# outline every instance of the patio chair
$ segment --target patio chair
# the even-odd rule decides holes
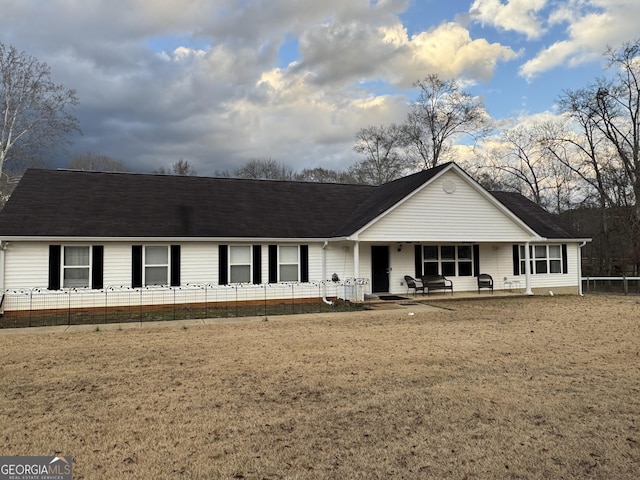
[[[478,293],[480,293],[480,288],[485,288],[490,289],[491,293],[493,294],[494,287],[493,280],[492,276],[488,274],[479,274],[477,278]]]
[[[414,296],[415,296],[417,291],[421,290],[424,295],[425,291],[425,287],[421,281],[417,280],[412,277],[408,275],[405,275],[404,278],[408,288],[406,293],[409,293],[409,289],[413,289]]]

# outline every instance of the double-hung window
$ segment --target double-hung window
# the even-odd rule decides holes
[[[90,286],[91,258],[89,246],[63,246],[63,258],[62,271],[63,288],[86,288]]]
[[[163,285],[169,285],[169,246],[145,246],[144,251],[144,286]]]
[[[279,248],[278,258],[279,266],[279,281],[284,282],[292,282],[299,281],[300,277],[300,273],[299,246],[281,246]]]
[[[251,283],[252,261],[252,246],[229,246],[229,278],[231,283]]]

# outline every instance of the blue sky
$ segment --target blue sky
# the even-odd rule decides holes
[[[3,22],[0,40],[49,63],[56,81],[76,90],[81,104],[76,111],[83,131],[66,156],[51,157],[52,166],[63,166],[76,152],[89,151],[119,159],[135,171],[151,171],[182,159],[190,161],[201,175],[237,168],[253,158],[273,158],[297,170],[316,167],[344,169],[359,158],[352,150],[354,134],[363,127],[403,121],[408,103],[416,94],[411,83],[431,73],[460,81],[469,92],[482,98],[491,117],[502,125],[516,125],[544,112],[554,113],[555,102],[564,89],[577,89],[603,73],[603,51],[637,37],[636,19],[640,17],[640,3],[636,0],[397,0],[181,0],[94,0],[83,2],[68,0],[0,0]]]

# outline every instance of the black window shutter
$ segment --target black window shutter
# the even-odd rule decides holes
[[[132,245],[132,287],[142,287],[142,245]]]
[[[170,249],[171,253],[170,255],[171,267],[171,273],[170,286],[180,286],[181,282],[181,245],[171,245]]]
[[[49,245],[49,273],[48,290],[60,290],[61,265],[61,245]]]
[[[91,284],[91,289],[102,289],[104,285],[103,284],[104,258],[104,247],[101,245],[94,245],[92,248],[92,261]]]
[[[520,273],[520,266],[519,249],[519,245],[513,245],[513,274],[515,275],[519,275]]]
[[[562,273],[567,275],[568,271],[568,259],[567,248],[567,244],[562,244]]]
[[[474,276],[478,277],[480,273],[480,264],[479,245],[474,243],[473,248],[473,262]]]
[[[268,245],[268,256],[269,254],[268,263],[269,264],[268,281],[270,283],[277,283],[278,279],[278,249],[277,245]]]
[[[300,245],[300,262],[301,282],[309,282],[309,249],[308,245]]]
[[[228,285],[228,245],[219,245],[218,280],[218,285]]]
[[[262,245],[253,245],[253,284],[261,284],[262,282],[261,262],[262,262],[261,256],[262,250]]]
[[[422,249],[422,245],[414,245],[414,253],[415,273],[415,277],[418,278],[422,277],[423,273]]]

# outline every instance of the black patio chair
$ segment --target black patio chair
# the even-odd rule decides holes
[[[485,288],[490,289],[491,293],[493,294],[494,287],[494,283],[491,275],[487,274],[479,274],[477,278],[478,293],[480,293],[480,288]]]
[[[421,290],[424,295],[425,291],[425,287],[421,281],[417,280],[412,277],[408,275],[404,276],[408,289],[407,287],[407,293],[409,293],[409,289],[413,289],[414,296],[415,296],[417,291]]]

